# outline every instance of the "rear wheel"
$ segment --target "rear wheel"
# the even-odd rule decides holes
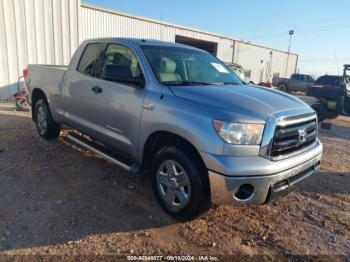
[[[288,88],[287,85],[283,84],[279,84],[281,85],[278,85],[278,90],[282,91],[283,92],[288,92]]]
[[[153,162],[152,175],[152,182],[153,190],[160,204],[170,215],[179,220],[188,220],[195,217],[209,207],[210,195],[206,186],[205,185],[205,176],[207,176],[207,171],[205,170],[188,155],[178,147],[163,147],[156,155]]]
[[[50,140],[56,138],[60,133],[60,125],[55,122],[52,117],[47,103],[44,99],[39,99],[36,104],[35,107],[35,120],[37,128],[38,131],[40,136],[47,140]]]

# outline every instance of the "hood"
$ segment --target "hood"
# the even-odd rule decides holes
[[[249,116],[249,118],[257,118],[264,121],[270,116],[278,112],[284,111],[297,108],[304,108],[308,106],[305,103],[299,99],[291,95],[275,90],[253,85],[209,85],[207,86],[174,86],[170,87],[175,96],[205,105],[215,107],[233,112],[241,116]]]

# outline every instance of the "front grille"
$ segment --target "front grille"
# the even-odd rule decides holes
[[[285,125],[276,127],[274,135],[270,153],[270,157],[275,158],[286,156],[292,154],[309,146],[316,141],[317,133],[317,123],[316,119],[310,120],[294,124]]]

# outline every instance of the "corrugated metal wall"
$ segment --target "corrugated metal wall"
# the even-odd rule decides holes
[[[82,17],[82,40],[98,37],[111,37],[109,36],[119,37],[150,38],[174,42],[176,35],[218,43],[217,57],[226,62],[232,62],[232,54],[234,49],[234,62],[240,64],[246,69],[251,71],[251,75],[250,79],[257,83],[263,81],[271,81],[273,73],[281,75],[281,77],[285,75],[287,57],[287,53],[285,52],[235,40],[230,38],[196,30],[191,28],[183,27],[149,19],[142,18],[89,5],[83,4],[81,9]],[[297,61],[297,55],[290,53],[287,76],[294,73]],[[272,50],[272,56],[269,54]]]
[[[22,69],[26,67],[29,63],[52,64],[67,64],[72,54],[79,45],[79,32],[80,0],[0,0],[0,64],[1,68],[0,73],[0,100],[10,98],[17,89],[16,83],[18,78],[22,73]]]
[[[251,73],[251,79],[256,83],[262,82],[271,81],[273,74],[279,74],[280,77],[284,77],[286,73],[288,54],[285,52],[269,48],[258,46],[252,44],[236,41],[235,48],[234,61],[242,66],[243,68],[252,70]],[[297,55],[293,54],[289,54],[289,58],[287,74],[288,77],[295,72],[297,60]]]
[[[212,34],[206,34],[202,32],[172,25],[167,23],[163,23],[153,20],[134,17],[123,13],[114,13],[108,10],[94,7],[90,5],[82,4],[82,38],[83,40],[91,38],[102,37],[122,37],[145,38],[149,38],[167,41],[175,42],[175,36],[178,35],[203,40],[214,42],[218,43],[218,57],[225,61],[231,61],[233,48],[232,47],[232,40],[219,37]]]
[[[225,62],[231,62],[234,56],[234,62],[241,64],[244,68],[252,71],[251,78],[254,82],[265,81],[275,72],[284,77],[287,58],[287,53],[272,49],[272,60],[270,56],[270,48],[255,45],[239,41],[212,33],[158,21],[130,15],[80,3],[80,0],[0,0],[0,100],[11,98],[12,94],[17,90],[16,83],[24,68],[30,63],[49,64],[68,64],[72,55],[82,40],[97,37],[124,37],[151,38],[174,42],[176,35],[218,43],[217,56]],[[294,72],[297,61],[297,56],[291,53],[287,76]]]
[[[106,11],[99,10],[82,5],[81,13],[82,25],[81,23],[82,35],[82,40],[99,37],[124,37],[147,38],[151,38],[158,39],[162,38],[166,41],[174,41],[173,33],[171,29],[165,26],[163,26],[164,31],[161,24],[143,20],[135,19],[129,16],[122,16]]]

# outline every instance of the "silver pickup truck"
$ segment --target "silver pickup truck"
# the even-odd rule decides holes
[[[317,137],[317,117],[314,111],[302,101],[285,93],[253,85],[244,85],[226,65],[208,53],[189,46],[152,40],[117,38],[87,40],[82,43],[74,55],[68,67],[37,65],[29,65],[25,81],[31,93],[32,115],[40,135],[45,139],[52,139],[59,136],[62,124],[79,131],[68,134],[68,139],[98,154],[127,171],[138,173],[142,171],[150,176],[155,194],[162,207],[176,219],[184,220],[193,218],[214,204],[230,203],[237,204],[264,204],[285,193],[319,169],[322,151],[322,146]]]

